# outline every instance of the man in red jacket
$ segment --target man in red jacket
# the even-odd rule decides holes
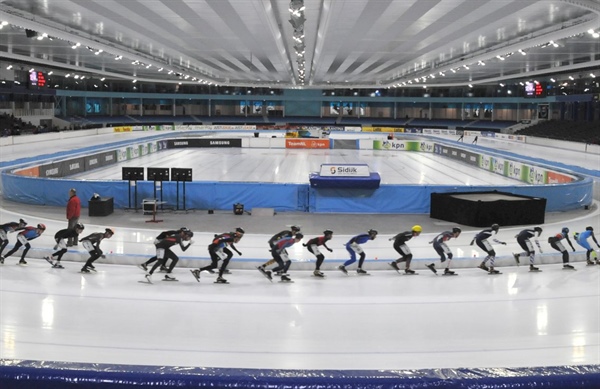
[[[81,207],[80,200],[76,194],[76,190],[73,188],[69,190],[69,195],[70,197],[67,203],[66,215],[68,222],[68,229],[75,229],[75,227],[79,222],[80,213]],[[68,238],[67,243],[67,247],[77,246],[78,238],[77,236]]]

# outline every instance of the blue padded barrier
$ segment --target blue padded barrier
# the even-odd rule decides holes
[[[430,197],[432,193],[472,192],[501,190],[513,194],[547,198],[546,211],[553,212],[580,209],[584,206],[592,204],[593,179],[587,178],[580,181],[567,184],[524,186],[480,186],[462,187],[437,185],[382,185],[378,190],[356,189],[321,189],[311,188],[309,196],[309,211],[319,213],[430,213]]]
[[[308,184],[253,183],[237,182],[187,182],[186,187],[186,209],[204,209],[231,210],[233,203],[243,203],[246,209],[257,208],[274,208],[277,212],[292,211],[306,211],[308,207]],[[76,187],[83,207],[88,207],[90,198],[96,193],[104,197],[113,197],[115,208],[129,208],[129,198],[128,181],[83,181],[64,179],[57,180],[13,175],[2,173],[2,181],[5,199],[29,204],[40,205],[64,206],[68,199],[67,195],[70,188]],[[165,207],[175,207],[177,198],[176,182],[162,182],[162,200],[166,202]],[[138,181],[137,186],[137,208],[141,208],[142,199],[154,198],[154,183],[149,181]],[[180,208],[184,208],[183,203],[183,190],[181,182],[179,188],[179,200]],[[131,188],[131,207],[135,208],[134,190]],[[160,191],[156,197],[160,199]]]
[[[524,368],[492,368],[354,371],[350,370],[289,370],[243,369],[113,365],[34,361],[0,360],[0,388],[5,389],[28,389],[32,388],[59,389],[70,387],[92,389],[119,388],[193,387],[202,388],[242,388],[265,389],[279,388],[330,389],[350,388],[381,389],[459,388],[482,389],[540,388],[555,389],[584,388],[597,389],[600,384],[600,367],[595,365]]]

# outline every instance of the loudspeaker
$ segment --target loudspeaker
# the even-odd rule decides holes
[[[169,169],[167,168],[152,168],[148,167],[147,170],[147,180],[150,181],[169,181]]]
[[[122,170],[122,179],[125,180],[136,181],[140,180],[144,180],[144,168],[142,167],[123,167]]]

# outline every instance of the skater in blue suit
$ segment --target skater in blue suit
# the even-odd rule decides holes
[[[367,234],[360,234],[350,239],[345,246],[350,254],[350,260],[347,261],[342,265],[337,268],[345,274],[348,274],[346,267],[356,262],[356,255],[357,253],[361,256],[358,263],[357,274],[362,275],[367,275],[368,273],[361,268],[363,264],[366,256],[360,245],[369,241],[375,239],[378,233],[376,230],[371,229],[367,231]]]
[[[597,241],[593,232],[593,227],[588,226],[584,232],[574,234],[574,238],[577,243],[582,247],[586,249],[586,261],[588,265],[593,265],[594,263],[589,256],[594,253],[595,260],[595,264],[600,264],[600,261],[598,260],[596,252],[592,249],[590,244],[587,240],[591,237],[597,246],[600,248],[600,246]]]

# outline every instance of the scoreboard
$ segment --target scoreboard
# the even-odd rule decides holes
[[[29,77],[30,85],[32,86],[45,87],[46,85],[46,76],[43,72],[39,71],[34,71],[29,73]]]

